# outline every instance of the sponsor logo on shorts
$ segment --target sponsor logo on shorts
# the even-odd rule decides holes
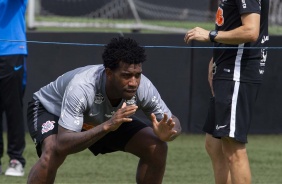
[[[42,124],[42,131],[41,129],[42,134],[49,132],[49,131],[54,129],[54,127],[55,121],[48,121]]]
[[[226,127],[227,125],[220,126],[216,125],[216,130],[218,130]]]

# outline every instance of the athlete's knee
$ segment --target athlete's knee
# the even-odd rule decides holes
[[[222,151],[222,144],[220,139],[215,138],[208,134],[206,135],[205,148],[211,159],[216,159],[223,154]]]
[[[228,161],[229,163],[233,163],[238,162],[243,158],[247,157],[247,153],[244,142],[243,144],[231,138],[224,138],[223,141],[223,153],[225,157]]]
[[[152,160],[154,161],[152,162],[164,162],[162,161],[166,160],[168,149],[167,143],[162,141],[158,139],[157,139],[154,144],[151,145],[148,150],[149,159]]]
[[[157,140],[157,143],[155,147],[155,149],[157,149],[162,153],[163,153],[167,154],[168,148],[167,143],[163,141],[159,140],[158,142]]]

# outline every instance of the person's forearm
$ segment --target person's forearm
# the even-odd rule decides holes
[[[65,129],[62,134],[61,132],[60,134],[60,129],[64,129],[63,128],[59,126],[59,132],[57,135],[57,141],[58,151],[63,153],[67,155],[79,152],[84,150],[89,147],[93,144],[95,143],[109,132],[110,131],[105,128],[104,124],[101,124],[89,130],[81,132],[76,132],[68,131],[67,133]]]
[[[216,42],[226,44],[235,45],[249,42],[253,42],[257,40],[257,35],[253,33],[253,31],[245,29],[243,28],[245,27],[239,27],[231,31],[219,31],[218,34],[215,39]]]
[[[258,14],[252,13],[254,14],[243,15],[242,18],[242,26],[239,27],[235,29],[228,31],[219,31],[217,36],[215,37],[215,41],[220,43],[229,44],[240,44],[249,42],[253,42],[257,40],[259,34],[260,22],[260,15]]]

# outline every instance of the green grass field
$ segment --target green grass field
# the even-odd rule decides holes
[[[70,155],[59,169],[55,183],[58,184],[76,183],[83,184],[131,184],[135,183],[135,173],[138,160],[136,157],[126,153],[118,152],[110,154],[102,155],[95,157],[87,150],[74,155]],[[165,175],[163,182],[165,184],[210,184],[214,183],[212,170],[210,161],[204,147],[204,135],[185,135],[183,134],[174,141],[169,143],[169,150]],[[250,135],[248,144],[247,145],[253,177],[253,184],[282,184],[282,135]],[[26,183],[29,170],[36,161],[37,157],[33,143],[27,133],[26,139],[27,143],[24,155],[27,161],[24,177],[11,177],[0,175],[0,183],[7,184]],[[2,158],[3,170],[7,169],[8,159],[6,152]]]

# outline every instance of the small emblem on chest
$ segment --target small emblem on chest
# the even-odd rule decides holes
[[[129,105],[137,104],[136,103],[136,96],[133,96],[132,99],[128,100],[126,100],[126,104]]]
[[[104,100],[104,98],[102,94],[100,93],[98,94],[96,94],[94,99],[94,103],[97,104],[101,104]]]

